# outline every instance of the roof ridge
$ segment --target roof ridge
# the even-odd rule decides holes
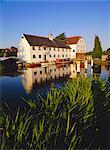
[[[82,38],[81,36],[70,36],[72,37],[67,37],[67,40],[69,38],[73,38],[77,37]]]
[[[40,36],[33,35],[29,34],[23,34],[23,35],[36,37],[49,39],[48,37]]]

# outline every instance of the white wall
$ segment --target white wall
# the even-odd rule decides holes
[[[45,54],[46,56],[46,60],[51,61],[56,61],[56,59],[63,59],[70,58],[71,54],[70,49],[63,48],[65,49],[59,48],[60,49],[56,48],[51,47],[51,51],[49,47],[48,48],[47,46],[45,51],[43,45],[41,48],[40,46],[40,51],[38,46],[34,46],[35,51],[34,49],[33,51],[33,46],[31,46],[30,49],[30,59],[29,57],[31,63],[32,62],[41,62],[45,60],[44,57]],[[26,45],[24,48],[23,47],[22,45],[21,48],[21,49],[25,49],[23,50],[27,53],[25,53],[25,56],[28,55],[27,50],[26,52],[27,47]],[[35,58],[33,58],[33,55],[35,55]],[[39,58],[39,55],[41,55],[41,58]],[[21,56],[23,59],[24,54],[23,56]]]
[[[76,58],[76,46],[78,45],[74,44],[70,44],[72,45],[69,45],[71,49],[71,59]]]
[[[30,46],[25,37],[24,38],[23,34],[19,42],[18,47],[18,54],[17,54],[19,58],[22,58],[20,59],[28,62],[31,62],[31,55],[30,50]],[[23,38],[22,39],[22,37],[23,37]]]
[[[77,44],[71,44],[69,45],[71,49],[71,59],[76,58],[76,53],[85,53],[86,51],[86,47],[85,40],[82,38],[79,39]]]
[[[76,52],[79,53],[85,53],[86,51],[86,47],[85,40],[82,38],[80,38],[77,44],[76,48]]]

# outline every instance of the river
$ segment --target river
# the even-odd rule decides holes
[[[36,97],[37,93],[41,93],[39,94],[44,97],[48,92],[50,89],[50,88],[54,86],[54,87],[58,88],[63,86],[66,81],[73,79],[81,74],[88,78],[89,77],[93,78],[97,76],[99,76],[103,79],[101,80],[108,80],[110,77],[110,67],[95,65],[93,65],[93,68],[89,63],[87,67],[88,68],[85,68],[78,63],[77,64],[75,63],[76,64],[62,65],[64,66],[58,65],[56,67],[56,65],[45,67],[30,68],[17,70],[17,71],[10,70],[6,71],[0,73],[0,92],[1,98],[0,96],[1,102],[1,104],[8,104],[9,108],[17,109],[15,108],[20,105],[22,107],[24,104],[22,97],[26,99],[30,99],[34,100],[38,99]]]

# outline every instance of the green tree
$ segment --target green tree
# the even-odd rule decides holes
[[[66,37],[65,33],[62,33],[55,37],[55,39],[57,39],[63,41],[67,38]]]
[[[93,59],[96,58],[102,59],[101,58],[102,54],[102,50],[100,41],[98,36],[95,36],[94,45],[94,47],[92,55]]]
[[[109,47],[106,51],[107,54],[110,55],[110,49]]]

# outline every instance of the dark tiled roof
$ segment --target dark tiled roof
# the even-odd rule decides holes
[[[63,48],[70,48],[67,44],[66,46],[66,42],[59,41],[55,39],[51,40],[48,39],[50,38],[45,37],[35,36],[31,35],[23,34],[30,45],[31,46],[46,46],[50,47]]]
[[[77,44],[78,40],[83,37],[77,36],[73,36],[75,37],[66,38],[66,40],[65,40],[67,44]]]

